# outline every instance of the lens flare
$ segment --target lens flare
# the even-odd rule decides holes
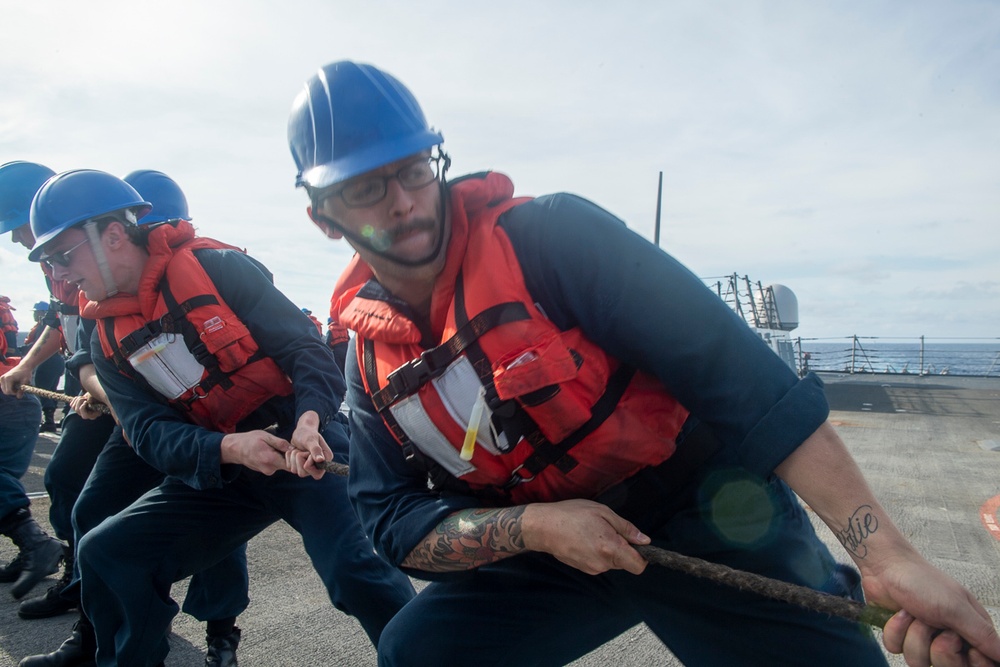
[[[775,512],[774,504],[761,480],[743,478],[728,480],[718,486],[710,500],[710,522],[722,538],[735,545],[748,545],[758,542],[767,536],[771,530]]]

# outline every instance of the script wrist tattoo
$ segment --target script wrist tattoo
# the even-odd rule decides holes
[[[425,571],[442,572],[467,570],[511,556],[525,551],[522,529],[523,506],[502,508],[483,508],[464,510],[451,515],[441,522],[430,535],[417,545],[404,561],[405,566]]]
[[[862,505],[856,509],[847,521],[847,527],[835,533],[842,546],[859,559],[864,559],[868,553],[867,538],[878,530],[879,524],[878,518],[870,505]]]

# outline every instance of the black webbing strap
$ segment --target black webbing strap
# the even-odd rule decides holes
[[[429,472],[431,466],[438,464],[432,462],[422,454],[399,425],[390,410],[384,408],[377,410],[392,434],[400,444],[407,462],[422,471]],[[375,361],[375,353],[373,340],[365,338],[363,342],[362,355],[366,383],[369,388],[378,387],[379,383],[377,368]]]
[[[606,421],[614,411],[630,383],[636,371],[633,366],[621,365],[610,377],[605,391],[592,408],[590,419],[571,434],[555,445],[539,435],[528,440],[535,450],[513,473],[505,488],[512,488],[517,485],[531,480],[549,465],[554,465],[565,475],[577,465],[577,461],[569,455],[569,451]]]
[[[115,336],[114,324],[115,318],[104,318],[99,321],[104,329],[105,338],[108,342],[111,352],[110,358],[117,368],[128,375],[133,376],[132,368],[127,358],[128,355],[124,354]],[[131,335],[139,335],[138,331]]]
[[[203,295],[187,300],[182,304],[178,304],[163,284],[161,284],[161,292],[168,307],[168,312],[158,320],[147,323],[135,331],[123,337],[118,343],[118,354],[125,360],[145,344],[162,333],[184,333],[178,325],[179,322],[186,322],[185,315],[192,310],[201,306],[218,304],[217,299],[211,295]],[[114,333],[110,331],[109,340],[114,339]]]
[[[487,308],[458,329],[454,335],[440,345],[424,351],[419,358],[409,361],[390,373],[385,387],[373,393],[372,399],[376,409],[380,412],[399,399],[414,393],[424,384],[442,373],[450,363],[487,331],[506,323],[529,319],[529,313],[522,302],[507,302]],[[378,387],[377,382],[369,387]]]

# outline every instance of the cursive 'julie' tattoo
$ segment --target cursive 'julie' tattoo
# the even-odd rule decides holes
[[[869,505],[862,505],[849,517],[846,528],[836,533],[837,538],[843,547],[862,560],[867,556],[868,548],[864,542],[872,534],[876,532],[879,526],[878,518],[873,512],[873,508]]]

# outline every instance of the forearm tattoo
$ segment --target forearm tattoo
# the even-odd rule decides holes
[[[461,511],[451,515],[439,524],[433,532],[414,548],[402,565],[423,571],[442,572],[467,570],[520,553],[525,550],[522,532],[522,518],[524,506],[501,508],[480,508]]]
[[[840,531],[835,533],[842,546],[858,558],[863,559],[868,555],[868,547],[865,541],[872,534],[876,532],[879,526],[878,519],[870,505],[862,505],[850,516],[847,522],[847,527]]]

